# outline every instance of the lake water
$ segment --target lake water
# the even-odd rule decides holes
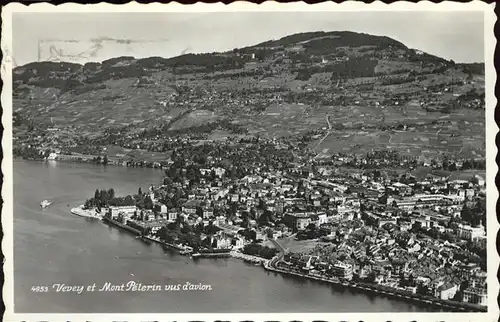
[[[314,281],[282,276],[236,259],[202,259],[195,261],[189,258],[166,252],[158,244],[147,245],[130,234],[109,226],[99,221],[86,219],[70,214],[70,208],[83,203],[86,198],[93,196],[95,189],[114,189],[117,195],[136,193],[140,186],[144,191],[152,184],[158,184],[161,180],[162,171],[153,169],[93,166],[85,164],[14,161],[14,245],[15,313],[112,313],[269,312],[391,312],[427,311],[426,306],[419,306],[396,300],[342,289]],[[98,288],[106,283],[121,284],[131,281],[146,284],[173,285],[186,283],[211,285],[211,291],[113,292],[97,292]],[[31,292],[32,286],[51,286],[56,283],[70,285],[96,285],[96,292],[72,293],[58,293],[51,289],[48,293]],[[39,205],[43,199],[53,200],[53,205],[42,210]]]

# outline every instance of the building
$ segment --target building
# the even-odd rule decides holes
[[[326,213],[322,212],[299,212],[295,213],[286,213],[282,221],[290,228],[295,231],[305,230],[308,226],[312,223],[317,227],[327,222],[327,218]]]
[[[203,211],[203,218],[206,219],[210,218],[214,216],[214,212],[213,208],[204,208]]]
[[[285,204],[283,200],[277,200],[275,204],[275,210],[276,214],[281,215],[284,213],[284,208]]]
[[[401,198],[395,198],[394,200],[399,208],[409,210],[426,206],[440,205],[444,205],[449,204],[454,202],[453,197],[445,195],[439,194],[420,194],[409,197]]]
[[[320,213],[316,213],[311,215],[311,222],[313,222],[318,229],[322,224],[326,224],[327,222],[327,217],[326,213],[322,213],[322,212]]]
[[[477,304],[485,306],[487,305],[487,296],[486,289],[484,288],[472,288],[472,287],[463,291],[463,301],[469,303]]]
[[[340,278],[340,279],[351,280],[353,276],[353,269],[351,264],[340,262],[336,262],[335,264],[331,266],[331,271],[333,275]]]
[[[379,228],[385,226],[383,225],[389,224],[396,225],[397,223],[397,218],[389,217],[380,217],[378,221],[378,226]]]
[[[399,223],[399,225],[400,231],[404,232],[410,230],[412,228],[412,224],[411,223],[406,221],[403,221]]]
[[[243,247],[244,247],[245,243],[245,239],[239,236],[236,236],[232,238],[232,242],[231,242],[233,249],[239,249]]]
[[[165,218],[169,221],[171,222],[175,222],[177,220],[178,216],[178,212],[175,211],[171,211],[167,213]]]
[[[58,158],[58,154],[56,153],[50,153],[48,157],[47,156],[47,160],[56,160]]]
[[[397,191],[399,195],[403,196],[407,195],[411,195],[412,191],[412,189],[411,187],[407,185],[402,183],[396,182],[390,187],[395,191]]]
[[[394,275],[398,275],[398,276],[408,269],[408,262],[400,259],[396,260],[395,259],[392,263],[392,272]]]
[[[120,213],[124,214],[126,218],[127,217],[130,217],[136,213],[137,209],[137,207],[135,206],[111,206],[109,209],[111,213],[111,217],[112,219],[116,219]]]
[[[160,204],[160,213],[165,214],[168,212],[168,209],[166,205],[164,204]]]
[[[283,219],[283,222],[290,228],[294,231],[296,231],[305,230],[307,226],[311,223],[311,219],[309,215],[304,213],[286,213]]]
[[[232,247],[232,239],[226,234],[222,232],[220,232],[215,235],[211,237],[211,244],[213,248],[220,249],[227,249]]]
[[[449,283],[445,283],[438,287],[435,296],[442,300],[448,300],[452,299],[455,295],[458,289],[457,285],[456,285]]]
[[[476,227],[472,227],[468,225],[459,225],[458,234],[460,238],[468,240],[475,240],[485,236],[485,231],[483,226]]]
[[[184,213],[191,214],[196,214],[197,208],[198,207],[200,206],[201,202],[202,201],[196,200],[189,200],[182,206],[182,210]]]

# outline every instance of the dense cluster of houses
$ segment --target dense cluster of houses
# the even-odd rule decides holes
[[[469,223],[460,216],[464,206],[471,208],[486,195],[484,178],[475,175],[468,180],[452,180],[448,178],[432,176],[409,183],[402,183],[399,177],[375,176],[371,173],[351,173],[323,175],[307,171],[307,167],[298,167],[288,171],[260,172],[236,180],[226,177],[224,168],[200,169],[200,183],[194,187],[186,181],[150,188],[149,194],[155,206],[152,210],[140,210],[134,207],[111,208],[112,216],[124,218],[157,230],[169,222],[174,222],[180,217],[189,225],[215,225],[220,230],[210,237],[213,248],[240,248],[250,241],[240,235],[241,230],[253,230],[257,240],[287,236],[306,236],[308,231],[318,232],[318,250],[315,254],[288,253],[281,265],[290,269],[313,271],[347,280],[356,278],[407,291],[484,305],[486,301],[486,276],[479,260],[471,260],[467,245],[473,243],[486,248],[485,223],[483,219],[476,224]],[[168,208],[162,201],[170,197],[169,190],[174,188],[182,192],[178,207]],[[442,236],[431,235],[431,231]]]

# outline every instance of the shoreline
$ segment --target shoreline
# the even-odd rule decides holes
[[[46,159],[44,158],[36,159],[20,157],[13,157],[13,160],[19,161],[40,162],[44,163],[47,162],[55,162],[69,164],[73,163],[74,164],[81,164],[101,166],[111,166],[115,167],[134,168],[143,168],[159,170],[163,170],[162,166],[150,166],[150,167],[143,165],[135,165],[131,164],[131,165],[120,163],[113,162],[111,161],[105,164],[92,161],[84,160],[80,160],[50,159]],[[149,161],[137,161],[140,162],[151,162]]]
[[[159,244],[168,248],[176,251],[181,255],[186,255],[191,253],[192,251],[189,249],[185,248],[172,244],[161,241],[159,238],[150,236],[141,236],[142,238]]]
[[[405,302],[416,302],[420,304],[426,304],[441,308],[453,309],[460,312],[487,312],[487,307],[470,305],[464,305],[458,302],[455,303],[432,297],[425,297],[408,292],[403,293],[402,291],[397,289],[391,290],[386,290],[377,285],[363,282],[342,282],[318,275],[303,274],[278,268],[274,266],[279,259],[280,255],[276,255],[273,259],[270,260],[255,256],[244,254],[235,250],[225,253],[198,253],[190,255],[192,259],[203,258],[234,258],[255,264],[259,264],[267,271],[316,281],[331,284],[329,285],[341,286],[368,293],[382,294],[388,297],[396,298]],[[186,255],[193,252],[179,246],[163,242],[158,238],[150,236],[143,236],[139,230],[128,226],[115,220],[102,216],[100,219],[104,222],[132,233],[140,237],[144,240],[148,240],[169,248],[176,251],[181,255]],[[70,210],[81,209],[82,208],[76,207]]]
[[[90,210],[86,209],[88,210],[83,209],[83,205],[81,205],[70,209],[70,212],[75,215],[86,218],[97,219],[101,219],[101,221],[103,217],[102,215],[97,213],[94,209]]]
[[[106,216],[102,216],[102,221],[107,223],[112,226],[114,226],[118,228],[122,228],[122,229],[135,234],[139,236],[141,232],[137,229],[131,227],[125,224],[119,222],[115,220],[106,217]]]
[[[273,266],[273,260],[263,265],[266,270],[276,273],[285,275],[289,275],[306,279],[313,280],[330,284],[330,285],[341,286],[348,288],[364,291],[366,293],[382,294],[388,297],[396,298],[408,302],[417,302],[421,304],[426,304],[442,308],[453,309],[460,312],[486,312],[488,311],[487,307],[483,307],[467,305],[458,302],[454,303],[450,303],[450,302],[431,297],[425,298],[412,293],[402,293],[402,291],[395,289],[392,291],[382,289],[376,285],[371,285],[364,282],[344,282],[338,281],[317,275],[311,275],[280,269]]]

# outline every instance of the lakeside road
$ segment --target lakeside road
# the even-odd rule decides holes
[[[282,274],[295,276],[345,287],[383,295],[396,298],[428,304],[443,308],[451,309],[459,311],[484,311],[481,307],[476,306],[464,305],[460,303],[450,303],[450,301],[443,301],[437,298],[419,296],[411,293],[395,289],[394,290],[384,289],[378,285],[361,282],[354,283],[345,281],[341,282],[318,274],[306,274],[278,268],[277,264],[283,260],[286,251],[280,243],[275,239],[269,239],[279,251],[277,255],[270,260],[255,256],[245,254],[235,251],[224,253],[219,253],[193,254],[191,258],[224,258],[231,257],[254,263],[262,264],[265,270],[271,271]],[[146,239],[162,245],[166,245],[177,250],[178,246],[167,244],[156,237],[148,236],[142,236]],[[119,225],[113,222],[114,226],[121,229],[130,231],[129,227],[123,224]],[[102,219],[109,222],[109,219]],[[134,230],[133,233],[139,233]]]
[[[251,255],[247,255],[233,250],[233,251],[221,254],[222,253],[192,254],[193,259],[200,257],[203,258],[220,258],[231,257],[254,263],[262,264],[265,270],[272,271],[277,273],[295,276],[327,283],[363,291],[370,292],[396,298],[428,304],[443,308],[451,309],[459,311],[483,311],[481,307],[468,306],[457,302],[456,304],[441,300],[437,298],[425,297],[395,289],[393,290],[383,289],[379,286],[361,282],[354,283],[346,281],[342,282],[317,274],[305,274],[288,270],[281,269],[277,267],[278,263],[283,260],[286,251],[280,243],[275,239],[269,240],[274,244],[279,251],[277,255],[270,260]],[[168,245],[157,237],[147,236],[142,236],[146,239],[162,245]],[[114,225],[120,229],[129,230],[123,225]]]
[[[311,275],[278,268],[277,264],[282,261],[285,254],[285,250],[276,239],[270,240],[276,245],[280,252],[270,261],[264,263],[263,267],[267,270],[282,274],[296,276],[302,278],[314,280],[345,287],[383,295],[396,298],[423,303],[436,306],[442,308],[450,309],[458,311],[481,312],[485,312],[487,311],[486,307],[477,306],[459,302],[453,303],[450,301],[444,301],[437,298],[420,296],[409,292],[405,292],[396,289],[392,290],[384,289],[378,285],[361,282],[342,282],[323,276],[319,274]]]
[[[460,303],[452,303],[449,301],[443,301],[437,298],[425,297],[395,289],[394,290],[382,289],[382,287],[362,282],[342,282],[317,274],[311,275],[278,268],[276,264],[283,260],[286,251],[280,243],[275,239],[269,240],[276,246],[279,251],[277,255],[270,260],[268,260],[256,256],[248,255],[235,251],[222,254],[218,253],[208,254],[193,254],[192,259],[197,255],[202,258],[218,258],[231,257],[243,260],[249,262],[262,264],[265,270],[271,271],[282,274],[295,276],[345,287],[386,296],[417,302],[458,311],[466,311],[477,312],[486,311],[486,309],[478,306],[464,305]],[[160,244],[166,244],[158,238],[147,236],[143,237]]]

